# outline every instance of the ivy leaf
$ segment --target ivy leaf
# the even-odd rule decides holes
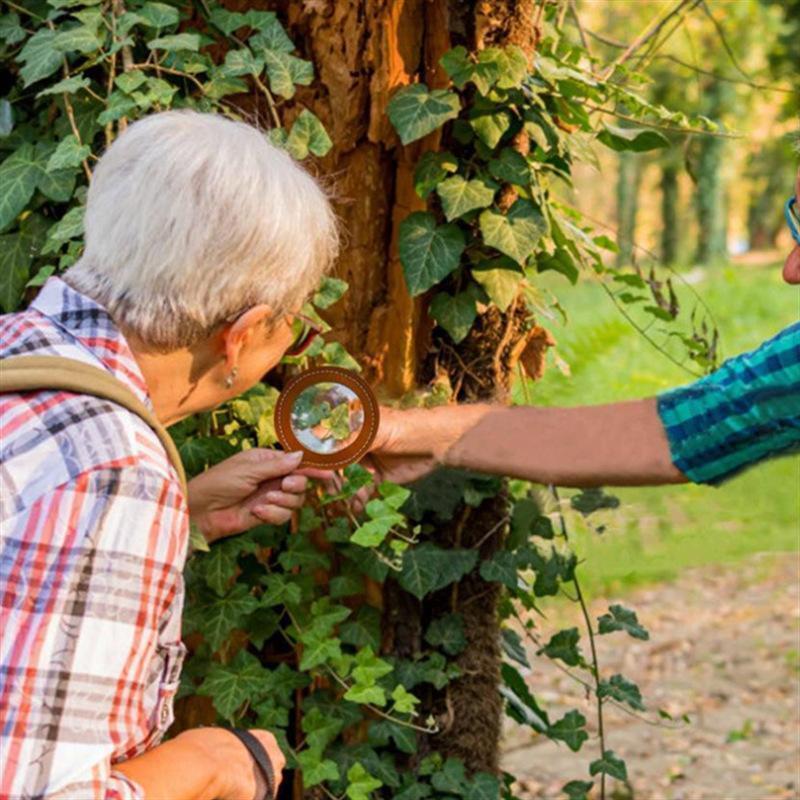
[[[295,85],[309,85],[313,79],[314,75],[313,65],[308,61],[296,57],[288,53],[265,48],[264,57],[272,91],[281,96],[288,99],[293,97],[295,93]]]
[[[464,796],[465,800],[496,800],[501,796],[500,789],[500,781],[496,776],[483,772],[479,772],[474,775],[472,780],[467,787]]]
[[[349,539],[353,543],[365,547],[376,547],[381,544],[392,529],[398,525],[402,525],[405,521],[403,515],[394,510],[384,500],[374,499],[367,504],[366,510],[371,519],[359,526]]]
[[[200,46],[200,37],[198,34],[186,33],[182,33],[153,39],[147,42],[147,45],[150,50],[161,50],[169,52],[181,51],[182,50],[195,52],[199,50]]]
[[[544,654],[550,658],[562,660],[566,664],[570,666],[579,666],[583,660],[578,647],[580,636],[578,628],[574,627],[568,629],[562,630],[553,635],[547,644],[536,653],[539,655]]]
[[[477,316],[477,310],[475,292],[468,290],[454,296],[444,292],[437,293],[430,304],[429,310],[431,315],[441,327],[445,329],[455,343],[461,342],[468,334]]]
[[[498,188],[496,184],[481,178],[467,180],[459,175],[454,175],[438,184],[436,190],[441,200],[444,213],[448,222],[460,217],[472,210],[479,208],[485,208],[493,202],[495,192]]]
[[[656,149],[669,147],[670,141],[660,132],[653,129],[634,127],[622,127],[613,125],[609,123],[604,123],[604,130],[597,135],[597,139],[611,149],[619,152],[624,151],[643,152]]]
[[[49,158],[45,168],[47,172],[52,172],[58,170],[78,167],[91,153],[91,148],[87,145],[80,145],[74,135],[71,134],[60,141],[55,150]]]
[[[495,209],[488,209],[480,214],[480,228],[485,243],[514,259],[519,265],[524,265],[538,243],[547,230],[547,224],[542,214],[531,202],[524,199],[518,199],[505,214]]]
[[[3,188],[0,198],[0,231],[6,229],[24,209],[35,191],[39,173],[39,167],[34,155],[34,146],[30,143],[24,143],[0,164],[0,184]]]
[[[488,582],[496,582],[501,583],[513,591],[517,589],[519,583],[517,566],[517,562],[513,553],[505,550],[500,550],[487,560],[482,561],[480,568],[480,574],[483,579]]]
[[[586,719],[581,713],[576,710],[572,710],[559,720],[550,726],[547,734],[552,738],[564,741],[573,752],[578,752],[589,736],[585,728],[586,724]]]
[[[571,507],[586,516],[602,509],[613,509],[619,507],[620,503],[618,498],[605,492],[602,488],[591,488],[583,490],[570,498],[570,503]]]
[[[506,711],[511,718],[521,724],[530,726],[539,733],[546,733],[550,726],[549,720],[546,712],[540,707],[531,693],[524,679],[517,669],[507,663],[502,663],[501,668],[502,683],[500,687],[500,693],[507,701]]]
[[[297,160],[301,160],[307,157],[309,152],[320,157],[326,155],[332,147],[332,142],[320,120],[311,111],[303,110],[293,124],[285,145],[289,153]]]
[[[226,53],[224,64],[220,70],[220,74],[231,77],[239,77],[245,75],[257,75],[261,73],[264,68],[264,62],[263,58],[256,57],[247,47],[230,50]]]
[[[37,93],[37,97],[59,94],[73,94],[81,89],[89,87],[90,83],[89,79],[83,76],[71,76],[60,81]]]
[[[360,648],[368,646],[377,651],[381,642],[381,631],[380,627],[381,617],[379,610],[367,605],[363,605],[359,609],[354,618],[341,625],[339,634],[342,642]],[[363,590],[363,582],[359,577],[354,594]]]
[[[360,762],[356,762],[350,768],[347,773],[348,787],[347,785],[346,794],[349,800],[369,800],[371,793],[382,786],[383,782],[369,774]]]
[[[75,206],[68,211],[61,219],[58,223],[50,227],[47,234],[47,241],[42,250],[43,255],[55,252],[66,242],[79,237],[83,234],[83,220],[85,209],[81,206]]]
[[[641,711],[645,710],[640,689],[636,684],[628,680],[619,674],[615,674],[607,681],[600,681],[598,688],[598,696],[601,698],[609,697],[621,703],[626,703],[633,708]]]
[[[458,115],[460,108],[459,97],[453,92],[441,89],[431,90],[423,82],[400,89],[392,98],[387,107],[388,115],[404,146],[430,133]]]
[[[16,60],[24,65],[19,72],[23,80],[23,88],[27,88],[31,84],[50,76],[60,68],[62,61],[62,54],[53,46],[56,35],[55,31],[45,27],[41,28],[29,38],[18,55]]]
[[[290,570],[296,566],[304,570],[317,569],[327,569],[330,565],[330,558],[315,547],[307,536],[295,535],[290,538],[288,548],[279,555],[278,560],[283,570]]]
[[[260,663],[256,657],[243,650],[227,665],[213,663],[205,679],[197,691],[201,695],[210,697],[218,713],[227,720],[232,722],[236,712],[246,700],[250,700],[264,692],[265,678],[270,674]]]
[[[419,197],[423,199],[442,181],[451,173],[455,172],[458,167],[458,160],[450,152],[439,152],[427,151],[421,157],[415,169],[414,178],[414,188]]]
[[[458,580],[473,569],[477,560],[478,553],[473,550],[451,549],[443,549],[429,542],[425,542],[410,549],[404,553],[402,569],[398,578],[401,587],[419,599]]]
[[[400,224],[399,235],[399,253],[409,291],[414,297],[428,290],[457,268],[465,245],[464,234],[456,224],[437,225],[435,217],[428,212],[413,212]]]
[[[56,149],[50,142],[37,144],[35,150],[35,159],[37,163],[37,189],[49,199],[61,203],[66,202],[72,198],[75,185],[75,168],[48,170],[49,160]]]
[[[34,241],[32,237],[22,232],[0,236],[0,307],[4,311],[10,313],[16,310],[29,276],[30,265],[33,257]]]
[[[501,644],[504,654],[522,666],[529,669],[530,665],[524,645],[520,636],[516,631],[510,628],[504,627],[501,630]]]
[[[249,591],[248,587],[242,584],[236,584],[225,597],[211,597],[189,609],[186,618],[192,630],[196,630],[202,633],[205,640],[214,652],[219,649],[233,630],[242,626],[245,617],[258,607],[258,601]]]
[[[451,613],[438,618],[430,624],[425,634],[425,641],[435,647],[439,647],[450,655],[457,655],[467,647],[463,618],[459,613]]]
[[[64,54],[74,52],[85,54],[90,54],[95,52],[103,46],[103,40],[99,38],[95,30],[86,24],[57,31],[52,41],[52,45],[58,53]]]
[[[393,740],[398,750],[407,754],[413,754],[417,752],[418,743],[416,733],[413,729],[389,720],[381,720],[373,723],[369,726],[368,736],[370,744],[380,747],[384,747],[389,744],[389,739]]]
[[[569,782],[562,787],[562,791],[567,795],[567,800],[588,800],[588,794],[594,786],[593,782],[587,781],[574,780]]]
[[[209,16],[210,22],[228,36],[244,26],[249,25],[246,15],[238,12],[232,12],[220,7],[214,7]]]
[[[503,136],[510,127],[512,122],[512,116],[507,108],[490,103],[476,101],[469,116],[469,125],[483,144],[492,149],[498,144]]]
[[[531,169],[524,156],[512,148],[506,147],[501,150],[499,156],[491,160],[488,166],[490,172],[497,180],[525,188],[531,184]]]
[[[406,690],[402,684],[398,684],[391,693],[391,698],[394,703],[394,710],[399,713],[408,714],[415,714],[416,706],[421,702],[418,698]]]
[[[279,21],[275,12],[270,11],[250,10],[245,13],[245,17],[249,25],[259,33],[249,39],[249,44],[253,47],[257,47],[281,53],[291,53],[295,48],[294,44]]]
[[[352,677],[357,684],[366,685],[374,685],[378,679],[392,672],[393,668],[391,664],[377,656],[371,647],[367,646],[358,651],[354,660],[354,666],[352,672]]]
[[[306,744],[311,748],[321,752],[330,742],[334,740],[344,727],[346,722],[341,718],[335,715],[323,712],[317,705],[303,712],[301,724],[302,729],[306,734]]]
[[[439,791],[452,794],[463,795],[466,787],[467,780],[464,763],[459,760],[452,758],[448,758],[444,763],[441,768],[434,773],[431,780],[433,787]]]
[[[279,629],[280,618],[277,613],[268,608],[262,607],[257,609],[247,617],[243,624],[244,629],[246,630],[248,640],[257,648],[263,647],[264,642],[272,636]]]
[[[634,638],[646,641],[649,640],[649,632],[639,623],[638,618],[635,612],[619,604],[614,604],[609,607],[609,612],[598,618],[598,630],[599,634],[606,634],[618,631],[624,631]]]
[[[160,2],[147,2],[140,8],[136,12],[145,25],[158,29],[177,24],[179,21],[179,13],[178,9]]]
[[[314,306],[322,309],[326,309],[335,304],[344,294],[348,288],[348,282],[334,277],[326,276],[323,279],[312,300]]]
[[[304,788],[309,788],[327,781],[335,781],[339,779],[339,770],[335,762],[329,759],[324,759],[320,749],[312,747],[298,753],[296,757],[302,774]]]
[[[11,12],[0,16],[0,39],[10,46],[18,43],[25,39],[26,34],[25,30],[20,23],[20,18],[18,14]]]
[[[273,573],[262,577],[261,581],[264,585],[265,589],[260,601],[261,606],[269,607],[280,605],[286,605],[290,606],[297,605],[302,600],[302,592],[299,586],[287,575],[279,573]]]
[[[500,88],[511,88],[520,84],[528,69],[527,59],[522,51],[516,46],[506,48],[490,47],[480,51],[474,61],[464,46],[458,46],[444,54],[439,61],[458,88],[462,88],[466,83],[471,81],[481,94],[487,94],[495,84]]]
[[[234,541],[217,543],[209,549],[209,554],[201,558],[199,566],[207,585],[219,596],[224,596],[229,586],[237,565],[237,559],[240,548],[239,542]]]
[[[326,662],[341,656],[340,639],[312,631],[301,636],[304,646],[299,666],[300,671],[307,671]]]
[[[516,263],[511,259],[505,256],[499,258],[482,262],[472,267],[471,272],[474,279],[484,290],[492,302],[502,311],[506,311],[518,293],[524,274]]]
[[[590,764],[589,769],[590,775],[606,774],[621,781],[627,781],[627,771],[625,762],[621,759],[611,750],[605,750],[601,758],[594,761]]]

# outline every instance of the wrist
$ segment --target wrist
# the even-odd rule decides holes
[[[197,756],[192,762],[200,765],[207,778],[205,788],[202,794],[197,800],[221,800],[236,795],[241,774],[249,774],[251,767],[249,754],[239,743],[237,739],[223,728],[209,727],[186,730],[177,736],[175,740],[180,740]]]
[[[460,468],[469,466],[461,462],[461,459],[457,456],[458,450],[457,446],[468,432],[472,430],[491,412],[493,407],[489,404],[466,405],[443,407],[440,418],[432,421],[437,428],[431,432],[431,440],[434,444],[432,455],[439,466]]]

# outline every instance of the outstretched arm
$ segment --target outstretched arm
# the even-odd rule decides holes
[[[374,451],[378,459],[405,457],[430,459],[432,464],[470,469],[556,485],[583,487],[602,485],[655,485],[686,482],[686,478],[672,463],[669,444],[653,398],[605,405],[565,408],[507,407],[483,405],[441,407],[428,410],[417,409],[406,411],[382,410],[381,428]]]

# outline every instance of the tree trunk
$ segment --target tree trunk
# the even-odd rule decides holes
[[[663,264],[672,265],[677,261],[681,238],[681,231],[678,213],[678,178],[680,170],[680,162],[671,148],[663,158],[661,170],[661,222],[662,226],[661,237],[661,257]]]
[[[420,80],[432,88],[447,86],[447,78],[438,62],[443,53],[459,43],[471,48],[514,43],[531,55],[535,46],[534,0],[503,0],[490,4],[469,0],[448,3],[435,0],[317,0],[305,3],[227,0],[228,9],[277,8],[297,45],[314,63],[318,74],[310,87],[299,90],[295,100],[281,112],[286,125],[306,106],[322,120],[334,143],[331,152],[315,166],[330,188],[344,233],[344,247],[336,269],[351,286],[344,299],[329,312],[333,333],[365,366],[365,375],[386,396],[397,397],[445,373],[456,390],[453,400],[496,399],[507,391],[527,326],[522,306],[514,303],[504,315],[492,309],[477,320],[473,332],[457,346],[435,328],[426,313],[426,299],[409,296],[398,255],[398,226],[409,213],[427,207],[413,189],[413,170],[422,152],[440,147],[440,131],[403,148],[386,117],[386,106],[396,88]],[[441,693],[427,697],[427,710],[436,715],[443,733],[420,740],[420,753],[432,750],[466,759],[469,770],[497,771],[502,709],[497,614],[498,587],[473,574],[438,597],[426,598],[425,607],[390,581],[383,591],[385,651],[407,657],[421,650],[424,627],[436,614],[457,610],[463,615],[470,646],[458,659],[462,675]],[[504,490],[475,509],[460,503],[451,520],[441,523],[431,536],[438,543],[480,548],[482,558],[491,555],[502,542],[507,503]],[[250,97],[254,114],[263,121],[269,118],[263,96]],[[468,375],[462,365],[472,364]]]
[[[622,151],[619,155],[619,167],[617,183],[617,223],[619,251],[617,255],[617,265],[621,267],[634,263],[634,252],[636,219],[638,207],[638,197],[642,176],[641,159],[634,153]]]
[[[725,206],[725,188],[722,168],[726,141],[721,137],[700,136],[696,168],[696,204],[698,227],[698,240],[696,258],[700,264],[707,264],[723,258],[727,255],[727,222]],[[717,121],[724,111],[731,92],[720,82],[714,81],[709,84],[706,94],[708,111],[706,115]]]

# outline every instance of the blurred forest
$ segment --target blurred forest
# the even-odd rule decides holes
[[[798,130],[800,75],[800,0],[714,0],[704,3],[689,2],[650,41],[633,60],[634,66],[645,70],[650,81],[638,88],[649,99],[690,114],[706,115],[732,134],[731,138],[671,135],[671,148],[644,153],[601,154],[598,171],[582,166],[575,176],[575,203],[590,217],[619,231],[620,263],[644,263],[656,257],[665,264],[711,263],[754,251],[786,249],[788,242],[781,208],[792,189],[797,157],[788,134]],[[676,5],[665,0],[580,0],[573,5],[581,20],[585,44],[601,63],[609,63],[631,43],[632,32],[647,31],[649,22],[665,17]]]

